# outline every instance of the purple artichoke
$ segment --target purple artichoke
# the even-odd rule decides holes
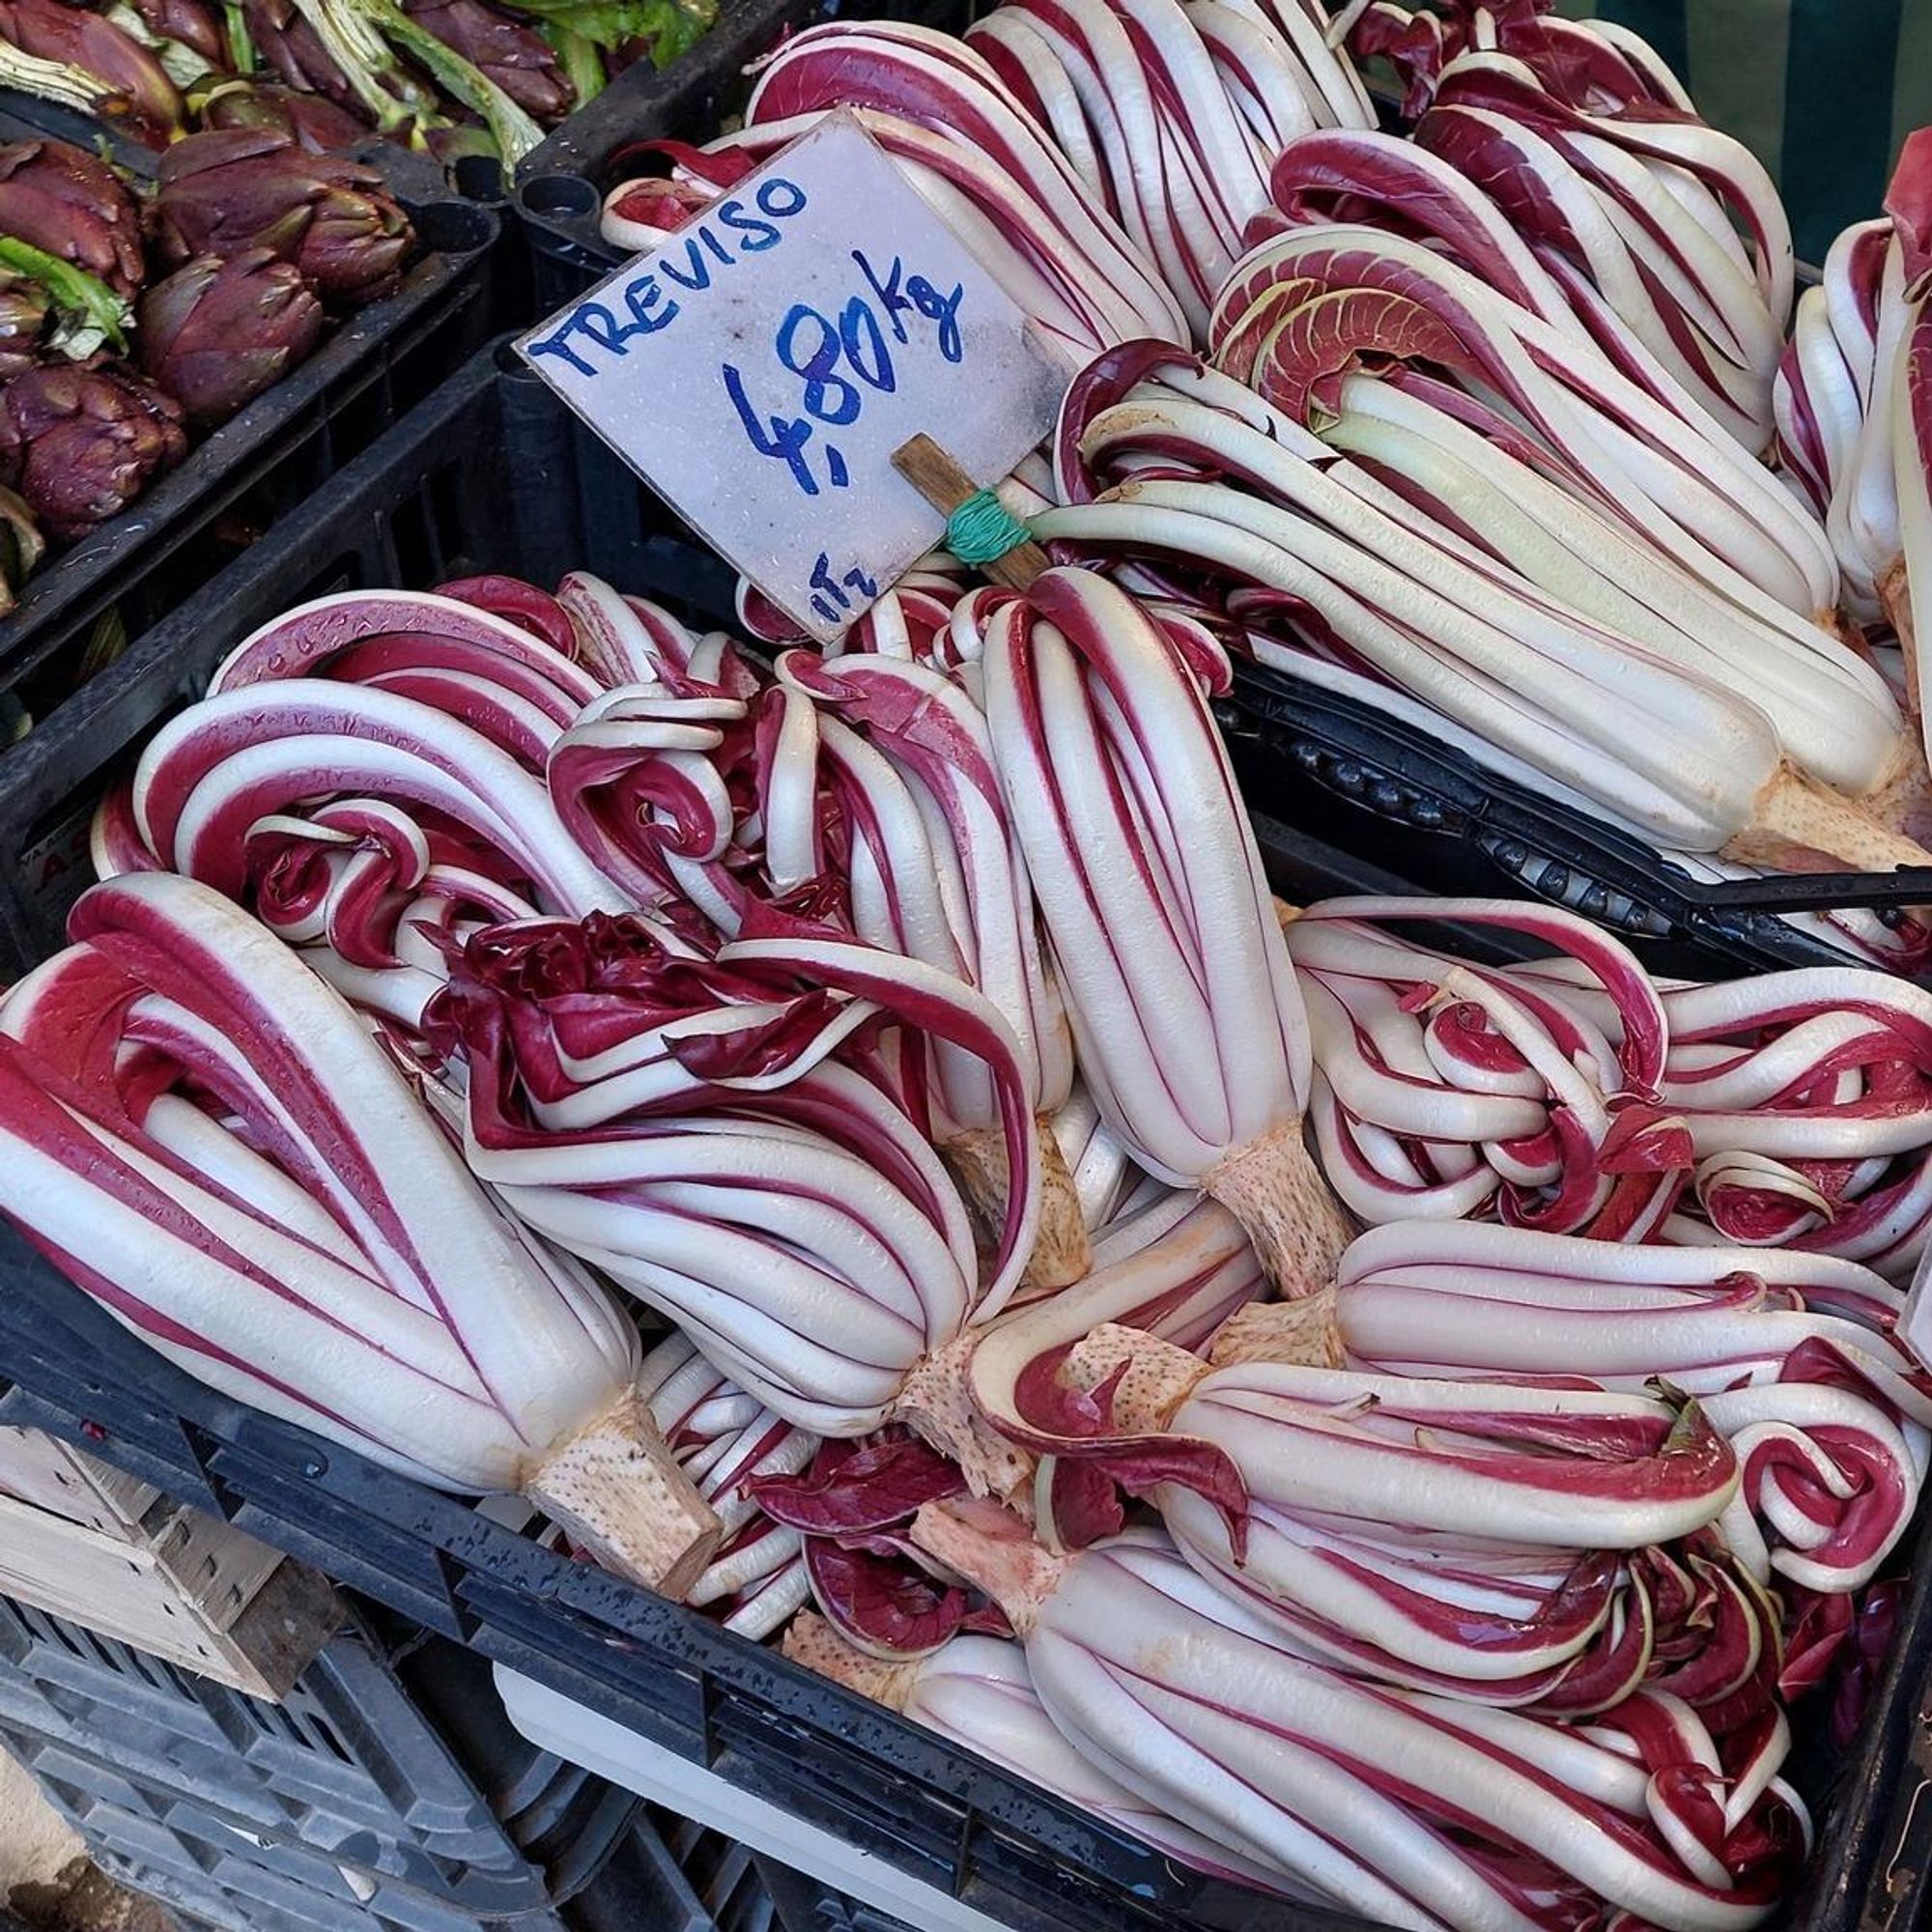
[[[125,297],[138,292],[145,275],[138,213],[132,198],[107,164],[72,144],[51,139],[14,142],[0,148],[0,235],[15,239],[80,268]]]
[[[309,153],[341,152],[369,137],[369,126],[325,96],[291,87],[231,79],[213,89],[201,101],[201,124],[204,128],[270,128],[288,136]]]
[[[259,56],[291,89],[318,94],[346,110],[359,114],[363,111],[353,82],[292,0],[242,0],[242,16],[249,37]]]
[[[155,42],[176,43],[188,49],[211,71],[224,71],[231,63],[219,9],[209,0],[129,0],[132,10]]]
[[[183,406],[187,422],[205,428],[220,423],[310,355],[321,337],[326,315],[297,268],[265,249],[253,249],[223,262],[210,255],[196,258],[144,294],[137,312],[140,365],[156,384]]]
[[[25,53],[78,69],[115,89],[118,104],[110,110],[117,126],[146,145],[160,149],[185,128],[185,107],[179,91],[156,56],[111,21],[84,8],[60,4],[60,0],[0,0],[0,37]]]
[[[415,238],[410,222],[375,169],[338,156],[307,154],[286,135],[272,129],[232,128],[196,134],[173,147],[161,161],[154,209],[156,240],[164,259],[176,264],[205,253],[226,259],[252,248],[265,248],[296,266],[327,305],[357,306],[391,293],[400,283],[401,266]]]
[[[49,299],[43,287],[29,276],[0,267],[0,383],[36,365],[50,307]]]
[[[445,45],[482,71],[520,106],[540,122],[553,123],[571,110],[576,92],[549,43],[530,26],[497,10],[485,0],[403,0],[404,10]]]
[[[20,374],[0,388],[0,481],[20,493],[41,527],[57,540],[74,540],[126,508],[156,478],[180,461],[187,447],[179,406],[139,376],[118,368],[55,363]]]

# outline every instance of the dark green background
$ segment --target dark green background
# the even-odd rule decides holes
[[[1749,142],[1781,184],[1801,259],[1817,265],[1838,228],[1878,213],[1890,164],[1906,132],[1932,119],[1932,0],[1561,0],[1560,13],[1615,19],[1644,35],[1687,81],[1704,118]]]

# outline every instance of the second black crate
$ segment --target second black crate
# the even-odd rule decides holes
[[[368,152],[412,217],[421,245],[395,293],[341,320],[311,356],[192,447],[181,465],[144,493],[136,503],[44,563],[21,587],[14,607],[0,615],[0,748],[24,720],[38,720],[120,647],[182,603],[259,535],[295,511],[317,487],[382,434],[503,323],[493,309],[493,285],[504,270],[501,225],[495,211],[453,195],[427,159],[379,143]],[[0,140],[35,133],[0,110]]]
[[[245,1840],[184,1812],[169,1823],[149,1819],[99,1799],[75,1798],[57,1783],[50,1791],[56,1804],[83,1835],[100,1870],[126,1888],[166,1903],[185,1923],[218,1932],[769,1932],[772,1916],[761,1908],[761,1889],[749,1899],[734,1893],[714,1913],[651,1820],[636,1812],[602,1850],[599,1866],[572,1899],[509,1918],[452,1916],[447,1907],[428,1906],[399,1887],[362,1886],[263,1856]]]
[[[0,1727],[36,1770],[51,1760],[106,1766],[164,1808],[183,1794],[234,1831],[311,1853],[476,1913],[500,1916],[542,1907],[577,1885],[583,1833],[634,1808],[596,1777],[528,1744],[511,1728],[480,1660],[449,1641],[401,1628],[379,1610],[360,1609],[279,1705],[245,1696],[55,1616],[0,1599]]]

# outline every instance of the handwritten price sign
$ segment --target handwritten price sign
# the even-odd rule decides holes
[[[1031,339],[1021,311],[851,114],[829,118],[671,236],[521,339],[517,348],[533,368],[684,517],[812,637],[830,641],[943,536],[944,520],[892,467],[893,452],[923,431],[976,479],[1000,480],[1049,430],[1069,372]]]

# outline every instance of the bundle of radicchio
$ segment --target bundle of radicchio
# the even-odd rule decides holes
[[[1106,1120],[1140,1165],[1172,1185],[1202,1188],[1236,1215],[1285,1293],[1303,1294],[1322,1287],[1348,1227],[1303,1145],[1301,1120],[1310,1071],[1306,1022],[1248,823],[1207,699],[1227,678],[1226,660],[1202,633],[1158,625],[1124,592],[1089,571],[1053,570],[985,614],[980,668],[995,761],[1051,945],[1084,1075]]]
[[[1790,1248],[1861,1262],[1897,1281],[1910,1278],[1932,1230],[1932,998],[1900,978],[1849,968],[1810,969],[1707,984],[1656,982],[1620,943],[1570,914],[1493,901],[1435,901],[1428,916],[1517,930],[1558,950],[1553,955],[1498,967],[1410,937],[1414,901],[1331,900],[1307,909],[1287,930],[1311,1017],[1318,1077],[1312,1113],[1322,1164],[1340,1195],[1365,1222],[1481,1217],[1600,1239]]]
[[[579,1267],[543,1247],[497,1208],[357,1016],[273,937],[213,892],[181,877],[155,875],[96,886],[71,916],[72,945],[19,982],[0,1005],[0,1210],[122,1322],[210,1385],[442,1489],[522,1492],[614,1567],[674,1594],[704,1567],[719,1537],[719,1520],[677,1468],[635,1393],[637,1331],[618,1305]]]
[[[1236,1309],[1199,1357],[1155,1336],[1098,1278],[992,1328],[975,1352],[973,1390],[990,1418],[1043,1458],[1032,1498],[1036,1535],[1048,1548],[1083,1546],[1123,1524],[1113,1485],[1155,1502],[1184,1554],[1223,1588],[1342,1667],[1413,1688],[1567,1717],[1611,1706],[1644,1683],[1687,1699],[1726,1730],[1765,1710],[1776,1676],[1776,1616],[1757,1569],[1736,1562],[1716,1531],[1738,1495],[1740,1457],[1695,1405],[1651,1392],[1579,1390],[1495,1378],[1429,1383],[1297,1360],[1276,1309]]]
[[[1738,1560],[1763,1584],[1781,1578],[1816,1594],[1845,1594],[1870,1582],[1911,1522],[1927,1463],[1932,1379],[1895,1335],[1900,1296],[1868,1271],[1823,1257],[1720,1249],[1629,1248],[1500,1227],[1410,1223],[1373,1230],[1352,1246],[1340,1270],[1335,1316],[1350,1359],[1377,1372],[1457,1378],[1496,1378],[1628,1391],[1662,1383],[1696,1398],[1704,1420],[1732,1443],[1743,1482],[1718,1524]]]
[[[1092,188],[977,50],[934,30],[885,22],[822,25],[792,36],[764,68],[747,109],[745,128],[700,150],[668,143],[669,178],[622,183],[605,201],[604,239],[630,249],[656,247],[702,208],[832,110],[850,107],[939,213],[976,251],[1049,343],[1058,344],[1073,366],[1095,349],[1145,334],[1184,341],[1188,326],[1174,296]]]
[[[1374,131],[1317,132],[1293,140],[1276,156],[1271,176],[1272,213],[1249,227],[1249,239],[1294,226],[1351,221],[1422,238],[1578,342],[1595,345],[1700,437],[1724,434],[1755,455],[1772,431],[1771,384],[1782,345],[1782,326],[1769,305],[1790,286],[1762,286],[1741,245],[1726,247],[1635,157],[1575,128],[1532,89],[1522,101],[1470,73],[1426,116],[1411,141]]]
[[[725,1628],[754,1640],[769,1636],[805,1604],[809,1595],[799,1534],[771,1518],[755,1501],[757,1484],[800,1470],[811,1460],[816,1439],[784,1422],[714,1368],[685,1336],[672,1334],[650,1350],[639,1369],[638,1388],[675,1460],[720,1519],[722,1536],[709,1563],[684,1592],[684,1602],[716,1617]]]
[[[926,665],[848,651],[831,662],[797,649],[779,661],[786,707],[780,729],[816,751],[817,783],[767,784],[762,812],[768,868],[780,849],[804,855],[797,876],[773,885],[805,887],[828,863],[818,827],[785,821],[807,811],[837,828],[848,918],[859,937],[972,984],[1012,1022],[1026,1060],[1043,1175],[1041,1224],[1028,1270],[1031,1283],[1052,1289],[1080,1278],[1091,1264],[1085,1218],[1050,1124],[1072,1089],[1074,1051],[1059,990],[1042,957],[1031,882],[1006,808],[985,716],[959,683]],[[1008,1191],[1004,1136],[994,1086],[984,1063],[940,1044],[923,1070],[942,1145],[972,1199],[996,1217]],[[810,707],[810,723],[794,715],[795,706]]]
[[[1602,1902],[1678,1932],[1743,1932],[1768,1916],[1808,1850],[1809,1820],[1778,1771],[1790,1740],[1781,1719],[1747,1726],[1720,1744],[1680,1700],[1643,1691],[1597,1717],[1586,1734],[1522,1715],[1368,1684],[1320,1660],[1192,1571],[1159,1536],[1136,1532],[1064,1559],[1049,1556],[988,1508],[940,1504],[921,1513],[915,1535],[928,1549],[996,1596],[1022,1639],[1034,1691],[1055,1725],[1085,1757],[1184,1824],[1244,1856],[1273,1862],[1349,1909],[1387,1923],[1527,1925],[1547,1917],[1586,1923]]]
[[[1221,359],[1266,395],[1144,344],[1098,359],[1068,394],[1059,439],[1060,507],[1033,521],[1037,535],[1073,545],[1218,628],[1242,627],[1257,656],[1446,731],[1499,770],[1630,826],[1662,846],[1803,869],[1828,853],[1863,867],[1918,862],[1925,852],[1908,831],[1915,748],[1887,682],[1823,628],[1779,604],[1687,527],[1645,517],[1641,488],[1597,506],[1617,459],[1555,458],[1484,401],[1494,382],[1572,435],[1585,422],[1515,331],[1526,328],[1577,376],[1581,351],[1424,246],[1360,229],[1306,229],[1257,248],[1227,291]],[[1675,503],[1682,439],[1648,399],[1625,383],[1610,448]],[[1757,471],[1742,501],[1713,490],[1703,504],[1742,546],[1760,507],[1771,525],[1804,516],[1774,480]],[[1767,543],[1767,573],[1794,565],[1790,595],[1831,603],[1830,551],[1815,526],[1816,584],[1778,541]],[[1465,367],[1469,391],[1441,382],[1425,364]],[[1496,352],[1466,361],[1464,321]],[[1699,468],[1749,465],[1700,449]],[[1584,386],[1624,382],[1605,361]],[[1653,441],[1627,434],[1646,417]]]
[[[861,1693],[1132,1834],[1185,1866],[1280,1895],[1316,1903],[1320,1895],[1272,1862],[1244,1854],[1185,1825],[1081,1755],[1058,1730],[1034,1690],[1022,1647],[999,1635],[961,1634],[918,1662],[882,1662],[846,1643],[831,1627],[808,1613],[798,1618],[785,1635],[785,1656]]]
[[[1266,1297],[1270,1289],[1254,1249],[1232,1215],[1212,1202],[1156,1186],[1094,1236],[1093,1271],[1075,1285],[1041,1296],[1029,1309],[1010,1308],[976,1335],[967,1368],[968,1393],[981,1422],[1040,1460],[1023,1499],[1044,1543],[1087,1542],[1120,1527],[1123,1520],[1115,1479],[1143,1494],[1167,1464],[1138,1444],[1125,1456],[1097,1461],[1092,1440],[1064,1441],[1058,1408],[1037,1417],[1032,1400],[1075,1341],[1104,1322],[1179,1350],[1203,1345],[1236,1313]],[[984,1608],[908,1541],[912,1518],[923,1505],[962,1493],[969,1485],[955,1466],[896,1426],[859,1444],[829,1441],[804,1476],[761,1482],[757,1498],[772,1515],[804,1534],[807,1566],[817,1605],[847,1641],[877,1657],[927,1653],[964,1629],[986,1628]],[[1079,1454],[1065,1462],[1052,1453],[1065,1446]]]
[[[797,923],[717,946],[640,915],[523,922],[479,929],[465,942],[423,1022],[433,1044],[462,1071],[468,1158],[526,1221],[677,1320],[721,1369],[798,1427],[847,1436],[877,1428],[905,1401],[915,1370],[934,1372],[969,1322],[997,1313],[1020,1279],[1037,1215],[1038,1164],[1017,1044],[984,999],[932,970]],[[995,1075],[1014,1183],[983,1284],[964,1208],[947,1173],[873,1057],[872,1036],[893,1023],[933,1035],[987,1061]]]
[[[972,27],[967,40],[1054,138],[1179,298],[1199,340],[1218,287],[1240,251],[1250,223],[1265,209],[1269,161],[1286,139],[1319,126],[1373,126],[1373,109],[1346,54],[1331,47],[1300,6],[1237,11],[1216,4],[1183,8],[1177,0],[1009,0]]]

